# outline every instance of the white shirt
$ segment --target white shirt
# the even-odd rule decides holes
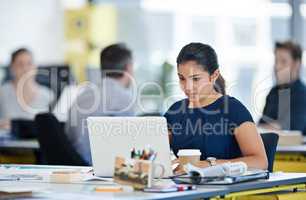
[[[16,88],[14,87],[12,82],[7,82],[0,87],[0,119],[27,119],[31,120],[35,118],[35,115],[41,112],[49,112],[49,106],[53,101],[55,97],[52,91],[46,87],[38,85],[37,95],[33,100],[30,105],[24,105],[22,98],[18,97],[16,93]]]
[[[135,99],[133,99],[133,92],[126,88],[121,85],[117,80],[109,78],[104,78],[101,83],[98,84],[93,87],[87,86],[81,93],[77,98],[74,104],[70,110],[68,120],[66,124],[66,133],[70,141],[74,147],[84,160],[91,164],[91,156],[88,132],[86,120],[88,116],[131,116],[135,115],[134,109],[135,107]]]

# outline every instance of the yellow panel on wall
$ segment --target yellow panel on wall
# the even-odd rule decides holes
[[[90,67],[92,67],[96,68],[100,67],[100,56],[101,48],[97,48],[95,49],[90,51],[88,55],[88,62]]]
[[[90,9],[89,7],[85,7],[83,8],[71,10],[66,10],[64,15],[65,39],[68,40],[79,39],[83,39],[87,40],[89,35],[89,17]]]
[[[102,47],[111,43],[116,42],[117,38],[117,9],[114,5],[110,5],[109,4],[105,5],[100,5],[91,7],[90,18],[90,25],[89,42],[97,46]]]
[[[109,4],[105,5],[102,4],[97,6],[87,6],[83,8],[74,10],[69,10],[65,11],[65,38],[66,42],[65,47],[65,61],[72,66],[72,70],[77,79],[81,82],[86,80],[86,66],[99,66],[99,56],[101,49],[110,44],[116,42],[117,38],[117,10],[115,6]]]
[[[79,39],[76,39],[72,40],[67,40],[65,46],[65,62],[69,64],[73,73],[77,80],[81,82],[85,80],[86,80],[85,67],[87,66],[88,60],[88,47],[87,40]]]

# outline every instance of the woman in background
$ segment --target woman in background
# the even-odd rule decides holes
[[[10,120],[15,119],[34,119],[35,115],[40,112],[44,112],[49,111],[49,107],[50,103],[54,100],[54,95],[51,90],[45,87],[38,84],[35,80],[37,69],[33,62],[33,55],[28,49],[24,48],[20,48],[12,53],[11,60],[10,71],[13,77],[11,81],[4,83],[0,88],[0,119],[1,117],[0,127],[8,129],[10,128]]]
[[[165,114],[169,126],[170,138],[170,146],[176,155],[180,149],[199,149],[201,152],[201,159],[196,166],[201,167],[207,167],[211,165],[211,157],[215,160],[217,164],[228,162],[244,161],[250,168],[267,169],[268,164],[265,151],[262,140],[256,128],[251,115],[244,105],[235,98],[225,94],[225,84],[219,70],[219,66],[216,53],[211,46],[200,43],[191,43],[182,48],[177,58],[177,68],[180,85],[187,98],[173,104]]]

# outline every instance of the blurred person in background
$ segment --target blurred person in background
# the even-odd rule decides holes
[[[275,57],[274,72],[276,81],[276,85],[271,89],[266,99],[266,103],[263,111],[263,115],[259,121],[259,126],[269,129],[284,130],[301,130],[305,135],[306,127],[306,87],[300,78],[302,62],[302,48],[296,43],[289,41],[283,42],[276,42],[274,51]]]
[[[102,75],[102,83],[95,85],[89,84],[84,86],[82,91],[77,98],[69,112],[69,118],[66,127],[66,133],[70,142],[85,161],[90,165],[92,163],[86,118],[90,116],[135,116],[134,109],[133,92],[129,89],[133,76],[133,62],[131,50],[123,44],[113,44],[103,49],[100,54],[100,64]]]
[[[9,70],[12,76],[12,80],[4,83],[0,88],[0,127],[6,129],[10,129],[10,121],[13,119],[26,119],[30,120],[34,119],[35,115],[40,112],[45,112],[49,111],[49,105],[54,101],[54,95],[52,91],[46,87],[38,84],[35,79],[37,71],[37,68],[33,60],[33,55],[31,51],[25,48],[20,48],[13,52],[11,56],[11,61]]]

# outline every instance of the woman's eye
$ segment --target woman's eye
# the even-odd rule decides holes
[[[192,79],[194,80],[192,81],[199,81],[201,79],[196,77]]]
[[[179,80],[182,81],[185,79],[183,77],[179,77]]]

